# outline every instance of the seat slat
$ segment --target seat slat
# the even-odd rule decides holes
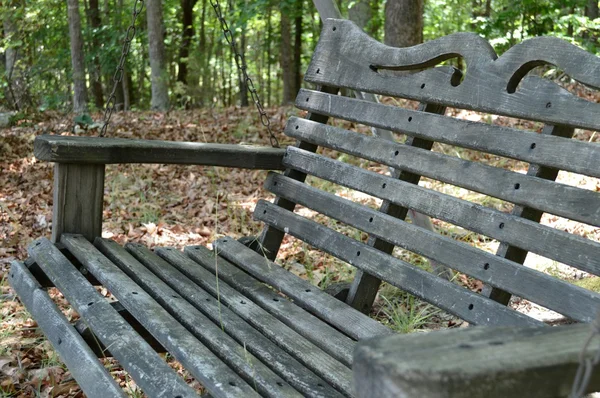
[[[408,171],[460,187],[571,219],[596,226],[600,225],[600,194],[595,192],[566,185],[463,159],[417,148],[398,143],[393,143],[340,128],[315,123],[307,124],[297,121],[294,128],[288,127],[290,136],[387,165],[394,168]]]
[[[581,288],[473,247],[397,219],[351,201],[292,180],[271,172],[264,186],[275,194],[281,196],[373,235],[391,243],[439,262],[454,269],[468,274],[489,284],[503,289],[565,315],[573,319],[584,322],[592,322],[595,316],[588,309],[600,307],[600,294]]]
[[[321,156],[288,147],[288,155],[284,157],[284,163],[289,167],[295,168],[320,178],[402,205],[420,212],[496,239],[600,276],[600,259],[597,255],[600,245],[596,242],[524,219],[415,185],[409,184],[372,172]]]
[[[544,324],[527,316],[512,310],[500,304],[420,269],[414,266],[328,228],[320,224],[290,212],[261,199],[257,205],[254,215],[257,219],[277,228],[284,230],[291,235],[308,243],[313,246],[426,301],[475,325],[508,325],[540,326]]]
[[[350,21],[338,20],[326,20],[320,39],[310,65],[305,75],[305,81],[319,85],[327,85],[360,91],[411,99],[424,102],[491,113],[556,124],[595,130],[600,129],[600,105],[575,96],[552,81],[531,76],[525,76],[532,68],[542,63],[551,64],[570,73],[573,78],[596,87],[600,87],[598,76],[600,62],[597,57],[563,40],[547,37],[530,39],[512,48],[497,59],[494,51],[486,41],[474,34],[462,33],[446,36],[414,47],[402,48],[389,47],[372,39]],[[442,67],[428,69],[414,74],[401,76],[388,74],[383,70],[412,70],[432,67],[445,60],[463,56],[467,67],[463,82],[454,68]]]
[[[93,245],[80,235],[63,235],[61,241],[69,250],[119,301],[177,360],[183,364],[190,373],[208,389],[213,396],[234,397],[243,394],[250,396],[258,396],[254,389],[231,369],[220,359],[201,343],[142,288],[134,282],[121,270],[97,250]],[[138,366],[142,359],[138,357],[133,357],[130,362]]]
[[[137,247],[134,255],[143,263],[172,287],[189,300],[192,299],[190,295],[185,294],[180,287],[182,282],[186,286],[189,279],[180,272],[176,268],[193,269],[198,278],[199,284],[194,284],[196,290],[189,293],[195,294],[198,286],[215,296],[219,295],[221,302],[266,336],[345,394],[352,394],[352,378],[348,367],[333,358],[324,351],[289,327],[233,288],[223,280],[219,280],[218,287],[215,276],[181,252],[170,248],[156,248],[154,252],[166,262],[147,261],[143,259],[150,255],[148,249]],[[174,268],[173,264],[179,265]]]
[[[42,238],[32,243],[28,248],[28,252],[81,317],[86,320],[98,338],[106,347],[110,347],[112,353],[122,366],[148,395],[155,397],[171,398],[177,395],[184,397],[197,397],[196,393],[178,376],[117,312],[110,304],[83,276],[77,269],[49,240]]]
[[[140,244],[127,244],[126,250],[113,241],[97,239],[97,244],[113,262],[121,264],[129,269],[133,276],[138,267],[132,256],[161,279],[162,283],[149,283],[146,288],[159,298],[166,297],[175,292],[199,309],[226,333],[234,338],[240,344],[239,351],[245,350],[254,355],[283,378],[295,388],[307,396],[318,397],[325,396],[330,397],[343,396],[336,392],[320,377],[305,367],[291,355],[265,337],[229,308],[222,305],[232,289],[221,281],[218,292],[213,296],[197,285],[163,259]],[[338,362],[337,372],[336,376],[343,378],[342,380],[335,380],[337,385],[344,388],[345,395],[351,395],[352,388],[350,370]],[[186,318],[191,318],[190,322],[203,333],[207,325],[194,315],[197,311],[191,306],[188,310],[180,309],[178,316],[183,324],[187,323]],[[237,345],[217,328],[219,333],[215,336],[218,344]],[[251,364],[255,374],[259,371],[262,364],[257,365],[256,359],[246,355],[245,362]],[[252,303],[245,296],[242,300],[248,307]],[[208,277],[215,282],[215,277],[206,271]],[[174,248],[165,251],[177,252]],[[324,372],[322,367],[317,373]],[[172,288],[165,288],[168,284]]]
[[[216,258],[213,252],[202,246],[190,246],[185,248],[185,253],[197,263],[213,273],[218,268],[219,278],[223,280],[275,316],[287,325],[347,366],[351,366],[355,342],[349,338],[290,301],[281,297],[277,293],[221,257]],[[197,267],[190,267],[186,264],[177,263],[173,265],[199,285],[201,276],[197,274]]]
[[[600,162],[600,145],[556,136],[543,136],[533,132],[506,127],[458,119],[451,117],[421,112],[390,105],[378,104],[361,100],[302,89],[297,96],[296,106],[304,110],[323,113],[329,116],[409,135],[480,151],[590,176],[600,177],[600,170],[597,166]],[[319,124],[292,116],[288,122],[286,134],[293,133],[292,129],[301,121],[306,125]]]
[[[107,370],[81,336],[69,322],[23,263],[15,261],[11,263],[8,281],[17,294],[27,310],[34,318],[46,336],[70,370],[73,376],[85,394],[90,398],[120,397],[124,398],[127,396],[110,375]]]
[[[228,237],[219,240],[214,243],[220,256],[230,261],[256,278],[276,288],[292,299],[298,305],[306,309],[337,328],[356,340],[391,334],[391,330],[332,296],[314,286],[309,282],[290,272],[270,261],[260,254],[250,249],[234,239]]]

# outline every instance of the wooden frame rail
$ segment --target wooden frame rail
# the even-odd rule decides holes
[[[456,398],[477,396],[490,398],[511,397],[565,397],[569,395],[580,360],[580,354],[592,330],[588,323],[547,328],[483,327],[401,335],[370,340],[359,344],[354,353],[354,377],[358,398],[399,397],[443,398],[448,397]],[[591,375],[587,392],[600,391],[600,373],[596,369]],[[596,336],[587,349],[584,358],[593,358],[600,348],[600,339]]]

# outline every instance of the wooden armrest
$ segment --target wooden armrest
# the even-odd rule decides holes
[[[60,163],[97,164],[132,163],[177,164],[203,165],[253,169],[278,170],[284,170],[281,162],[286,149],[243,145],[162,141],[158,140],[63,136],[51,135],[42,135],[35,138],[34,153],[38,160]]]
[[[359,343],[354,354],[354,380],[359,397],[488,397],[565,397],[570,393],[579,362],[579,356],[590,332],[590,325],[579,324],[549,328],[497,328],[481,327],[386,337]],[[595,368],[587,392],[600,391],[600,372]],[[600,338],[595,337],[585,353],[589,359],[600,349]]]

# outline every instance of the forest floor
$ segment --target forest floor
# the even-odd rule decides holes
[[[13,127],[0,132],[0,397],[75,397],[83,394],[50,345],[39,331],[35,322],[15,297],[5,278],[11,261],[25,259],[27,244],[39,237],[49,237],[52,223],[52,165],[36,161],[33,155],[33,139],[43,133],[70,134],[73,127],[72,117],[46,113],[21,120]],[[217,237],[228,235],[235,238],[258,234],[261,226],[252,219],[252,211],[259,198],[273,198],[261,187],[267,172],[208,167],[165,165],[109,165],[107,169],[105,193],[103,236],[120,242],[140,242],[150,247],[163,246],[209,245]],[[121,113],[114,116],[110,136],[118,137],[203,142],[267,144],[267,140],[252,109],[229,108],[171,112],[165,115],[148,112]],[[462,326],[460,321],[389,286],[383,286],[371,315],[400,332]],[[286,236],[278,262],[324,289],[335,282],[352,280],[353,268]],[[586,274],[537,256],[529,256],[525,265],[600,291],[600,282]],[[497,242],[434,219],[435,230],[492,252],[499,246]],[[434,150],[473,160],[483,157],[499,166],[526,172],[526,164],[462,149],[436,144]],[[504,211],[510,211],[510,204],[462,189],[438,186],[436,181],[425,179],[421,184]],[[600,230],[545,214],[545,224],[600,241]],[[492,117],[461,111],[453,114],[466,119],[540,130],[542,125],[500,117]],[[308,183],[376,208],[380,203],[377,199],[311,178]],[[561,321],[557,315],[517,298],[512,306],[548,322]],[[112,374],[132,396],[143,396],[132,380],[113,362],[105,360]],[[599,180],[561,172],[559,181],[600,192]],[[302,114],[291,107],[270,109],[275,131],[282,131],[286,119],[293,114]],[[70,321],[78,320],[78,316],[54,288],[48,291]],[[428,269],[427,260],[397,249],[395,255]],[[482,288],[481,282],[458,274],[455,281],[477,291]],[[366,234],[336,224],[332,226],[357,239],[366,240]],[[600,137],[589,131],[577,131],[575,138],[588,141],[600,141]],[[385,167],[354,159],[346,159],[382,173],[386,173]],[[170,362],[194,387],[202,388],[171,358]],[[282,145],[291,144],[291,140],[280,136]],[[299,209],[302,215],[315,215],[307,209]],[[317,215],[318,221],[331,225],[325,218]],[[95,135],[94,131],[79,134]],[[357,129],[368,132],[363,126]]]

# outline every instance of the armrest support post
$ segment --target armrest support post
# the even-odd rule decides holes
[[[53,216],[52,227],[52,242],[57,243],[63,233],[81,234],[93,242],[95,237],[101,236],[102,228],[103,196],[104,188],[105,164],[88,164],[56,163],[54,167]]]

